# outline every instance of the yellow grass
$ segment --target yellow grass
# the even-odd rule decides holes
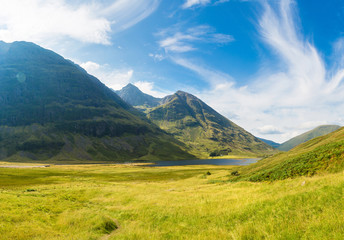
[[[52,166],[48,168],[22,169],[0,169],[0,239],[141,239],[292,239],[344,239],[344,200],[343,196],[344,182],[344,172],[308,178],[304,177],[269,183],[254,183],[248,182],[226,183],[232,167],[206,166],[197,166],[156,168],[128,165],[88,165],[86,166]],[[207,175],[208,170],[212,175]]]

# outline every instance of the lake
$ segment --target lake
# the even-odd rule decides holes
[[[152,163],[151,167],[159,167],[176,166],[197,165],[244,165],[248,165],[256,162],[261,159],[257,158],[246,158],[244,159],[207,159],[189,160],[169,161],[159,161]]]

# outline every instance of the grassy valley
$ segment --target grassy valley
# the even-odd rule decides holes
[[[309,177],[302,177],[281,181],[257,183],[248,182],[224,183],[233,170],[230,166],[217,167],[207,166],[156,168],[128,165],[90,165],[88,166],[52,166],[48,168],[22,169],[0,169],[0,199],[1,203],[0,232],[2,239],[148,239],[338,239],[344,238],[343,217],[343,195],[344,181],[343,172]],[[208,170],[212,175],[207,175]]]

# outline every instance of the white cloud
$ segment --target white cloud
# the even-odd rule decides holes
[[[222,84],[226,85],[231,86],[234,84],[233,79],[231,76],[225,73],[221,72],[205,67],[198,63],[195,63],[191,61],[184,58],[175,57],[171,57],[170,59],[177,64],[193,71],[203,78],[204,80],[209,82],[214,86],[221,88],[223,87]]]
[[[137,81],[139,82],[132,83],[137,87],[143,92],[152,96],[160,98],[164,97],[168,95],[173,94],[171,92],[159,89],[156,88],[153,82],[141,81]]]
[[[218,1],[210,0],[186,0],[182,7],[184,9],[192,8],[198,6],[204,6],[210,4],[212,1],[214,6],[215,5],[216,5],[230,1],[231,0],[216,0]],[[245,0],[240,0],[243,1],[247,1]]]
[[[192,7],[196,5],[205,5],[211,2],[211,0],[186,0],[184,4],[183,3],[182,8],[184,8],[184,9]]]
[[[85,63],[81,63],[80,66],[84,68],[89,74],[93,75],[103,82],[106,86],[115,90],[119,90],[130,82],[133,76],[134,71],[131,69],[114,70],[107,65],[101,65],[97,63],[89,61]]]
[[[151,53],[150,52],[149,57],[152,57],[155,61],[159,61],[159,62],[165,59],[165,57],[161,54],[155,54]]]
[[[226,44],[230,42],[234,41],[234,39],[231,35],[216,33],[214,28],[207,25],[200,25],[195,27],[189,28],[184,31],[180,31],[179,27],[169,28],[162,31],[157,35],[162,36],[163,39],[159,41],[159,45],[167,52],[172,52],[179,53],[188,52],[196,50],[195,43],[203,43],[222,44]]]
[[[148,16],[156,9],[159,4],[159,0],[149,0],[145,1],[135,0],[128,1],[124,0],[104,1],[94,1],[90,0],[82,1],[52,0],[0,0],[0,39],[4,41],[9,42],[20,40],[31,41],[46,46],[60,39],[71,39],[80,42],[103,44],[110,44],[110,33],[119,32],[132,26]]]
[[[235,84],[235,80],[227,74],[218,71],[184,58],[173,58],[174,62],[198,74],[211,84],[211,88],[197,94],[218,111],[227,116],[234,116],[235,122],[258,136],[280,142],[285,141],[296,135],[309,130],[319,124],[329,123],[334,124],[344,124],[342,110],[344,106],[344,89],[343,82],[344,72],[343,65],[327,69],[321,56],[313,45],[303,37],[295,21],[297,17],[295,9],[296,5],[294,1],[288,0],[281,0],[277,8],[274,8],[266,2],[263,2],[264,12],[259,21],[258,28],[262,41],[267,44],[280,60],[267,71],[254,79],[245,86],[239,87]],[[340,51],[339,56],[343,56],[342,42],[338,41],[335,49]],[[282,69],[275,66],[284,66]]]
[[[260,134],[264,134],[264,135],[268,134],[272,135],[270,134],[279,134],[283,133],[275,126],[271,125],[266,125],[264,126],[263,126],[259,128],[258,127],[258,131]]]

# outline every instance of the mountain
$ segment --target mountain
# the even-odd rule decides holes
[[[240,127],[218,113],[198,98],[188,93],[181,91],[176,92],[176,93],[161,100],[162,105],[160,105],[147,111],[147,117],[161,128],[174,136],[179,140],[183,142],[189,147],[189,151],[193,154],[200,157],[218,156],[232,154],[247,155],[252,156],[270,154],[274,152],[273,148],[252,135]]]
[[[332,132],[340,128],[340,126],[336,125],[321,125],[323,126],[319,126],[314,129],[295,137],[281,144],[278,148],[279,150],[284,151],[288,151],[298,145],[312,139],[316,137],[322,136]]]
[[[160,98],[156,98],[147,94],[146,94],[141,91],[135,86],[134,85],[129,83],[129,84],[120,90],[119,91],[115,91],[125,102],[133,106],[155,107],[159,105],[161,100]]]
[[[14,161],[20,159],[28,160],[71,161],[116,161],[136,159],[178,159],[194,157],[183,150],[183,144],[179,142],[164,132],[129,105],[97,79],[89,74],[79,66],[51,51],[42,48],[32,43],[24,42],[16,42],[9,44],[0,41],[0,159]]]
[[[339,172],[344,170],[344,128],[339,129],[326,135],[315,138],[299,145],[287,152],[282,152],[273,156],[261,160],[254,164],[237,169],[237,171],[233,171],[231,178],[232,181],[244,180],[257,181],[270,181],[279,180],[301,176],[312,176],[319,173],[330,173]]]
[[[275,148],[277,148],[282,144],[277,143],[273,141],[261,138],[257,138],[260,139],[262,141]]]

